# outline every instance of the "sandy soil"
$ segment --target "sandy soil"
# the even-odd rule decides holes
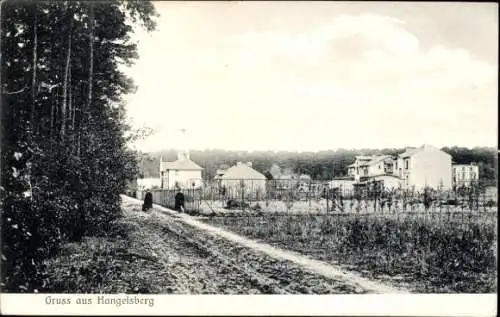
[[[303,293],[322,294],[333,293],[407,293],[406,289],[398,288],[366,279],[355,273],[344,271],[338,267],[294,252],[277,248],[265,243],[258,242],[201,222],[185,214],[178,214],[160,206],[147,213],[139,211],[140,201],[124,196],[124,208],[128,218],[136,219],[142,227],[140,241],[149,241],[159,261],[169,270],[177,270],[179,266],[187,269],[182,276],[184,287],[182,292],[195,293]],[[172,259],[176,259],[176,266],[172,267]]]

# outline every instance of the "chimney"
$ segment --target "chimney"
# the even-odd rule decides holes
[[[252,167],[252,162],[247,162],[247,166]]]
[[[177,158],[178,156],[178,160],[189,160],[189,153],[186,149],[185,151],[178,151]]]

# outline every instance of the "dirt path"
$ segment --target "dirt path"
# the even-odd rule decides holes
[[[193,235],[188,242],[226,262],[234,271],[243,270],[248,275],[271,288],[267,290],[271,293],[353,293],[409,293],[408,290],[394,287],[366,279],[355,273],[345,271],[333,265],[307,257],[298,253],[277,248],[265,243],[258,242],[238,235],[220,228],[203,223],[185,214],[179,214],[174,211],[154,204],[154,210],[151,214],[156,214],[166,221],[170,229],[176,231],[178,235]],[[275,278],[280,271],[286,271],[286,267],[295,272],[287,277]],[[141,204],[141,201],[122,195],[124,203],[133,204]],[[332,285],[333,289],[317,290],[311,289],[318,283],[322,285],[327,284]],[[288,277],[301,275],[302,279],[295,281],[290,281]],[[234,244],[239,245],[240,249],[234,252]],[[276,266],[281,266],[277,272],[272,272]],[[258,263],[252,268],[250,264],[252,261]],[[188,232],[187,224],[194,232]],[[322,277],[325,281],[313,281]],[[212,237],[209,239],[203,234],[207,234]],[[232,257],[226,253],[234,253]],[[264,261],[258,261],[264,258],[268,259]],[[269,263],[271,267],[266,267]],[[305,283],[309,284],[301,287]]]
[[[135,224],[133,229],[128,232],[128,240],[133,241],[127,248],[127,252],[146,260],[141,262],[140,276],[143,281],[140,289],[144,292],[159,294],[169,293],[184,294],[342,294],[367,293],[364,289],[334,279],[330,279],[307,271],[292,262],[275,259],[262,253],[208,233],[185,223],[182,218],[170,215],[160,211],[144,212],[140,211],[140,203],[132,200],[124,200],[123,207],[126,217],[122,218],[121,223]],[[136,268],[126,268],[121,281],[135,274]],[[127,279],[126,284],[130,284]]]

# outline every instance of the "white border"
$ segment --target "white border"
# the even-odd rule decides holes
[[[387,295],[383,294],[369,295],[136,295],[140,298],[154,299],[154,304],[152,308],[145,304],[116,306],[95,304],[98,296],[103,295],[107,298],[122,298],[126,295],[84,294],[0,294],[1,315],[160,315],[302,315],[311,315],[390,316],[452,316],[456,317],[469,316],[497,316],[497,294],[445,294]],[[62,298],[71,299],[71,305],[48,305],[45,301],[48,296]],[[87,305],[76,305],[76,298],[92,298],[93,304]]]

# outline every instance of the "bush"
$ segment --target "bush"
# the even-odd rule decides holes
[[[251,206],[246,202],[229,199],[227,202],[225,209],[237,209],[248,208]]]
[[[497,206],[497,203],[493,200],[488,200],[486,203],[486,207],[493,207]]]

